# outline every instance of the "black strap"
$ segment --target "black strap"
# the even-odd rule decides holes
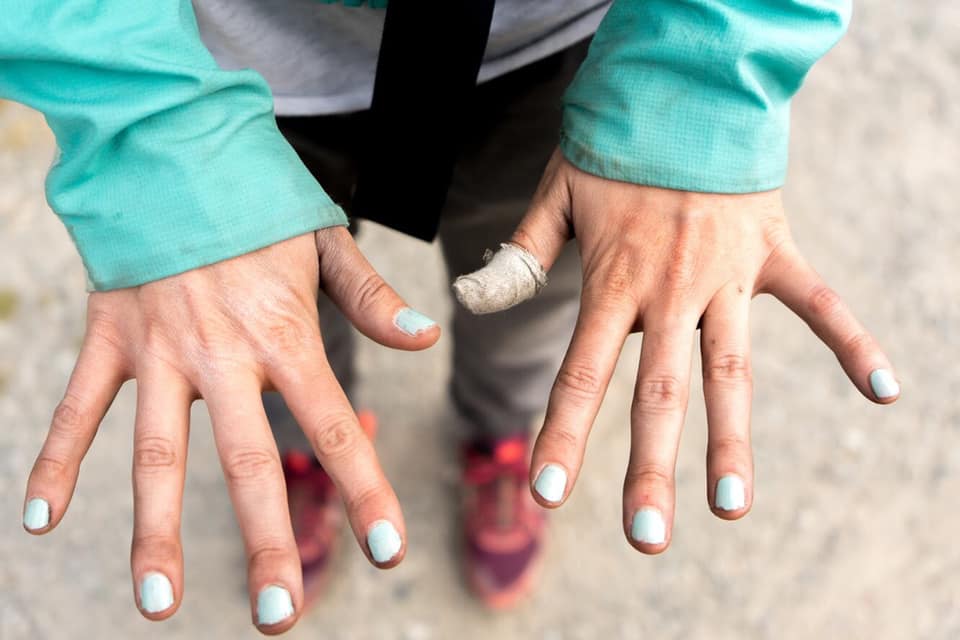
[[[445,201],[490,30],[495,0],[389,0],[378,60],[373,98],[351,213],[386,225],[424,240],[431,240],[436,236],[440,213]]]

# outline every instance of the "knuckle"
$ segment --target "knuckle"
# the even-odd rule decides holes
[[[159,360],[166,361],[173,350],[170,339],[166,331],[159,321],[148,319],[142,324],[140,338],[143,353]]]
[[[543,430],[542,436],[551,448],[556,448],[567,451],[575,451],[581,449],[581,442],[577,435],[566,427],[554,427]]]
[[[703,375],[705,382],[732,382],[737,383],[750,382],[752,378],[752,371],[750,362],[748,358],[740,354],[729,353],[720,355],[705,361]]]
[[[682,382],[677,377],[669,375],[651,375],[640,378],[637,385],[635,404],[636,409],[642,413],[657,414],[675,412],[682,408],[686,400],[686,389]]]
[[[786,248],[791,239],[788,225],[784,216],[777,216],[766,218],[762,224],[762,234],[763,240],[770,254],[778,254]]]
[[[602,392],[604,384],[601,376],[595,365],[587,362],[571,362],[562,366],[557,375],[555,386],[563,395],[582,400],[593,400]]]
[[[157,562],[166,566],[176,565],[180,562],[182,555],[181,545],[176,537],[168,534],[142,534],[134,536],[132,543],[132,556],[137,557],[149,557],[152,562]]]
[[[358,429],[353,416],[346,413],[335,413],[323,417],[315,427],[313,439],[316,450],[331,458],[341,458],[348,457],[356,452],[358,444]]]
[[[376,273],[370,273],[363,278],[358,285],[355,292],[355,299],[360,311],[372,312],[384,299],[389,294],[390,288],[383,279]]]
[[[85,338],[88,343],[96,345],[102,348],[111,350],[119,354],[123,354],[125,350],[123,336],[121,331],[112,320],[98,320],[92,318],[89,322]]]
[[[33,472],[33,476],[45,482],[56,483],[63,480],[70,475],[70,470],[72,466],[63,460],[45,454],[41,454],[34,463]]]
[[[302,350],[307,342],[309,335],[302,323],[293,318],[280,318],[268,324],[265,330],[268,343],[271,350],[286,354],[296,353]]]
[[[253,545],[249,557],[249,563],[250,567],[268,567],[272,568],[286,564],[289,560],[291,554],[296,552],[278,540],[264,540],[258,542]]]
[[[865,332],[858,332],[847,338],[843,342],[843,350],[847,353],[854,356],[867,354],[875,349],[875,343],[873,337],[869,334]]]
[[[169,438],[158,436],[151,436],[140,439],[135,446],[134,453],[134,467],[140,473],[147,473],[166,470],[175,467],[179,461],[174,444]]]
[[[647,463],[632,465],[628,468],[625,481],[626,486],[631,487],[647,487],[668,488],[672,486],[674,480],[672,472],[659,464]]]
[[[628,243],[624,245],[618,245],[612,252],[606,263],[602,273],[602,280],[600,290],[605,292],[601,302],[612,303],[616,305],[623,304],[623,297],[631,295],[637,279],[638,261],[632,244]]]
[[[383,487],[379,485],[372,485],[353,489],[345,493],[344,498],[344,503],[347,513],[355,515],[359,513],[365,506],[363,505],[374,504],[384,492]]]
[[[746,437],[739,435],[726,435],[726,436],[711,438],[709,445],[710,457],[721,460],[738,459],[749,453],[750,444]]]
[[[253,448],[239,450],[228,455],[224,461],[224,471],[227,481],[232,484],[241,484],[253,481],[257,481],[268,475],[273,471],[279,469],[279,459],[275,453],[262,449]]]
[[[807,303],[807,307],[812,314],[819,316],[829,316],[838,312],[841,308],[842,302],[838,294],[832,289],[825,285],[818,285],[808,294]]]
[[[58,438],[77,439],[84,435],[92,421],[90,413],[83,405],[80,400],[71,394],[67,394],[55,408],[51,426],[51,430]]]
[[[667,263],[664,278],[667,288],[675,292],[688,290],[694,283],[698,270],[700,258],[698,228],[704,215],[697,210],[689,210],[681,213],[677,218],[677,236],[674,240],[670,258]]]

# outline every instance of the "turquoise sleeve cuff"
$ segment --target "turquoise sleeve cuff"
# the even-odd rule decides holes
[[[811,66],[835,44],[845,30],[850,14],[849,0],[685,0],[617,0],[608,12],[591,44],[588,55],[564,97],[561,149],[567,159],[584,171],[615,180],[688,191],[743,194],[781,187],[786,174],[790,101]]]
[[[46,180],[47,200],[68,229],[79,250],[93,288],[103,290],[133,286],[237,256],[322,227],[347,224],[346,215],[324,193],[276,128],[270,91],[263,79],[252,71],[221,71],[200,40],[190,0],[131,4],[123,0],[0,0],[0,95],[42,111],[56,137],[59,155]]]

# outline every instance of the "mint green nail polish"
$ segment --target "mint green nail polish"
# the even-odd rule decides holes
[[[23,524],[29,530],[37,530],[45,528],[50,523],[50,507],[46,500],[39,498],[33,498],[28,501],[23,516]]]
[[[728,475],[720,478],[717,482],[715,496],[715,504],[718,509],[726,511],[733,511],[741,509],[745,506],[745,488],[742,479],[735,475]]]
[[[394,319],[394,324],[403,332],[410,336],[414,336],[433,327],[437,324],[434,320],[410,308],[402,308],[396,315]]]
[[[370,553],[376,563],[383,563],[388,562],[395,557],[400,550],[402,545],[401,538],[395,527],[389,522],[384,519],[375,523],[369,530],[367,536],[367,542]]]
[[[160,573],[153,572],[145,574],[140,585],[140,601],[141,609],[148,613],[158,613],[166,610],[172,606],[174,602],[173,590],[172,585],[168,578]]]
[[[871,388],[876,397],[880,399],[884,399],[894,397],[898,395],[900,391],[899,385],[890,370],[886,369],[876,369],[870,373],[869,380]]]
[[[541,497],[548,502],[556,503],[561,501],[564,495],[567,479],[566,471],[561,467],[555,464],[548,464],[541,471],[534,484],[534,488]]]
[[[650,544],[662,544],[665,540],[665,523],[659,510],[651,507],[645,507],[638,510],[635,514],[633,518],[631,530],[631,537],[638,542]]]
[[[262,588],[257,597],[257,620],[260,625],[271,625],[276,624],[288,618],[294,614],[294,609],[291,596],[288,590],[280,586],[272,585]]]

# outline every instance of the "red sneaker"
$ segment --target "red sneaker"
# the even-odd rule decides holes
[[[531,498],[529,487],[529,445],[525,435],[496,441],[490,446],[472,446],[466,451],[463,475],[464,494],[463,499],[464,563],[468,585],[481,602],[491,609],[501,610],[513,607],[533,590],[538,576],[546,527],[545,511]]]
[[[312,454],[290,449],[282,456],[282,463],[287,489],[288,501],[293,529],[302,565],[305,601],[305,607],[310,607],[323,592],[329,579],[329,569],[339,545],[344,518],[341,502],[334,483]],[[363,429],[372,440],[375,436],[377,425],[375,415],[370,412],[359,412],[358,418]]]

